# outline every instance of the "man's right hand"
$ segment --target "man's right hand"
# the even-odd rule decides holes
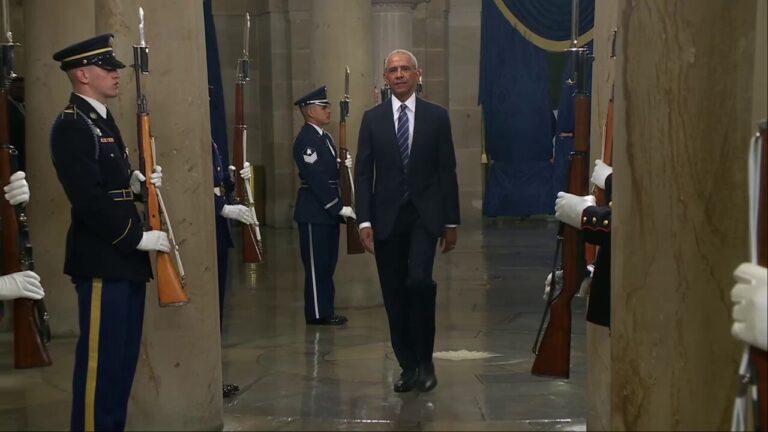
[[[366,251],[372,254],[375,254],[374,250],[373,229],[370,227],[364,227],[359,230],[359,236],[362,243]]]
[[[224,205],[220,213],[222,217],[229,219],[233,219],[238,221],[244,224],[249,225],[255,224],[256,222],[250,209],[242,205]]]
[[[147,251],[159,251],[169,253],[171,248],[166,232],[153,230],[151,231],[144,232],[141,240],[137,247],[138,250]]]
[[[356,219],[356,215],[352,207],[348,206],[344,206],[339,212],[339,215],[345,218],[349,218]]]
[[[40,277],[34,271],[22,271],[2,276],[0,276],[0,301],[5,300],[10,300],[20,298],[26,298],[38,300],[44,297],[44,291],[40,283]]]

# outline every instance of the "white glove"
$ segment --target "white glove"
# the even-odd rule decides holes
[[[137,247],[138,250],[147,251],[153,251],[170,252],[171,248],[167,234],[162,231],[153,230],[153,231],[144,232],[141,240]]]
[[[347,157],[344,162],[345,164],[348,168],[352,168],[353,164],[353,162],[352,158],[348,153]]]
[[[13,206],[18,204],[25,205],[29,202],[30,194],[29,186],[25,179],[25,172],[21,171],[18,171],[9,177],[9,184],[4,187],[5,197]]]
[[[220,213],[222,217],[229,219],[233,219],[245,224],[251,225],[257,223],[254,219],[251,211],[249,208],[242,205],[224,205]]]
[[[734,322],[731,328],[731,333],[734,337],[763,350],[768,349],[768,288],[767,284],[768,274],[767,268],[746,262],[738,266],[734,272],[734,276],[737,282],[731,290],[731,299],[734,303],[732,313]]]
[[[352,207],[348,206],[344,206],[339,212],[339,215],[346,218],[351,218],[356,219],[356,215]]]
[[[140,183],[146,180],[145,176],[138,170],[134,170],[129,181],[130,187],[134,194],[138,194],[141,192]],[[162,169],[160,166],[156,166],[153,168],[153,172],[150,176],[150,181],[156,188],[160,188],[162,184]]]
[[[605,181],[610,174],[612,174],[612,167],[605,164],[602,160],[599,159],[595,161],[595,166],[592,173],[591,182],[600,188],[605,190]]]
[[[547,277],[545,281],[545,288],[543,298],[545,301],[548,300],[550,290],[551,290],[552,273],[550,272]],[[556,274],[556,287],[562,287],[563,277],[563,270],[557,270],[555,274]],[[553,299],[557,293],[556,291],[553,295]]]
[[[0,301],[5,300],[10,300],[20,298],[26,298],[38,300],[44,297],[44,291],[40,283],[40,278],[34,271],[22,271],[2,276],[0,276]]]
[[[583,196],[579,196],[563,192],[558,192],[555,207],[555,215],[557,219],[576,228],[581,228],[581,216],[584,209],[590,206],[595,206],[595,197],[591,195]]]
[[[251,167],[250,163],[246,161],[245,163],[244,161],[243,169],[240,170],[240,176],[244,179],[242,180],[248,181],[251,177]]]

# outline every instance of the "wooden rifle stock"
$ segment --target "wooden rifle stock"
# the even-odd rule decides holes
[[[148,112],[139,112],[137,116],[139,156],[141,169],[147,179],[142,187],[147,192],[142,194],[145,201],[145,212],[146,222],[151,230],[162,230],[159,202],[156,187],[148,180],[155,164],[152,148],[152,139],[150,129],[150,120]],[[160,307],[186,305],[189,301],[189,297],[183,287],[180,275],[174,265],[171,255],[166,252],[156,251],[156,278],[159,303]]]
[[[46,345],[50,337],[45,306],[42,300],[14,299],[14,367],[18,369],[50,366],[52,362]],[[3,274],[10,274],[25,270],[34,270],[31,245],[28,240],[28,230],[26,217],[20,207],[14,208],[6,199],[1,199],[0,208],[2,216],[3,236]],[[0,188],[4,188],[9,183],[9,179],[15,170],[14,161],[17,152],[9,142],[8,105],[7,89],[2,89],[0,96]],[[20,233],[24,241],[22,253],[20,255]]]
[[[563,286],[560,292],[550,305],[550,317],[531,370],[532,375],[569,378],[570,362],[572,313],[571,306],[573,298],[577,292],[584,277],[585,260],[584,243],[579,229],[566,225],[563,229]],[[574,143],[574,150],[571,157],[568,192],[580,196],[587,195],[589,116],[589,96],[577,94],[575,103],[576,107],[576,125]]]
[[[342,205],[352,207],[354,199],[354,190],[352,177],[350,168],[346,166],[345,162],[349,155],[349,151],[346,142],[346,119],[349,115],[349,69],[347,66],[345,74],[345,94],[340,103],[339,142],[339,157],[341,161],[339,165],[339,183]],[[347,216],[346,221],[347,254],[360,254],[366,252],[360,239],[356,219]]]
[[[244,91],[245,79],[237,78],[235,85],[235,124],[233,149],[234,155],[234,164],[239,169],[243,168],[245,161],[245,152],[247,127],[244,117]],[[243,263],[260,263],[264,262],[263,246],[260,235],[257,231],[259,227],[249,224],[243,226],[242,234],[243,236]],[[254,215],[255,213],[252,197],[248,196],[245,182],[250,180],[245,180],[237,170],[235,173],[235,202],[249,208]]]
[[[141,90],[141,75],[149,73],[148,60],[148,47],[145,42],[144,27],[144,15],[143,8],[139,7],[139,33],[140,45],[133,45],[134,57],[134,68],[137,99],[137,139],[139,163],[140,169],[147,181],[141,182],[141,198],[145,205],[144,214],[144,220],[145,228],[156,231],[162,230],[161,209],[165,214],[165,208],[159,192],[153,183],[149,180],[155,166],[155,153],[153,138],[151,134],[150,119],[146,97]],[[169,220],[168,222],[169,238],[173,252],[177,254],[179,269],[177,270],[169,253],[156,251],[156,281],[159,303],[161,307],[186,305],[190,299],[184,288],[183,271]]]
[[[766,193],[768,189],[768,123],[764,120],[759,127],[760,142],[762,147],[760,165],[760,178],[758,199],[757,234],[757,264],[763,267],[768,267],[768,214]],[[758,424],[760,430],[764,431],[768,430],[768,352],[752,346],[750,350],[750,360],[757,374],[756,381],[758,385],[759,419]]]
[[[562,253],[563,273],[563,286],[559,293],[549,305],[550,318],[539,345],[531,371],[533,375],[569,378],[570,362],[572,313],[571,306],[573,298],[576,294],[585,275],[585,251],[583,238],[579,229],[563,224],[563,249]],[[568,192],[575,195],[583,196],[588,194],[588,184],[590,101],[589,93],[580,88],[575,97],[575,116],[574,149],[571,155]],[[578,76],[581,81],[579,88],[583,86],[583,75],[586,69],[586,52],[581,52],[579,57]],[[557,280],[553,273],[552,280]],[[554,281],[552,290],[556,289]]]

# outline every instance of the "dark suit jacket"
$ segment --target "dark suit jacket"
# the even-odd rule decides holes
[[[127,153],[120,132],[111,115],[106,119],[100,116],[88,101],[72,93],[70,103],[56,119],[51,134],[51,153],[56,172],[71,205],[71,224],[67,234],[64,272],[74,278],[114,278],[142,282],[147,282],[152,275],[148,253],[135,249],[143,235],[142,223],[133,200],[128,196],[118,198],[110,195],[110,191],[128,190],[131,171]]]
[[[458,189],[456,173],[456,163],[449,118],[447,109],[417,97],[415,108],[415,123],[407,173],[402,164],[396,137],[394,117],[390,98],[364,113],[360,129],[355,174],[356,212],[358,222],[371,222],[375,238],[385,240],[391,233],[406,189],[422,220],[431,234],[437,237],[442,236],[445,225],[456,225],[460,224]]]

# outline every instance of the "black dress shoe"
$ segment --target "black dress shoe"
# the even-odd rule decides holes
[[[312,319],[305,321],[309,325],[344,325],[347,321],[346,317],[340,316],[334,316],[329,318],[324,318]]]
[[[395,382],[394,387],[394,392],[401,393],[408,392],[414,389],[417,385],[419,381],[419,369],[412,369],[410,370],[404,370],[401,374],[399,380]]]
[[[430,364],[422,365],[419,369],[419,378],[417,387],[419,391],[424,392],[428,392],[435,388],[437,384],[437,380],[434,369],[434,363],[428,363]]]
[[[222,386],[223,394],[223,398],[227,398],[238,392],[239,392],[240,389],[238,385],[234,384],[223,384]]]

